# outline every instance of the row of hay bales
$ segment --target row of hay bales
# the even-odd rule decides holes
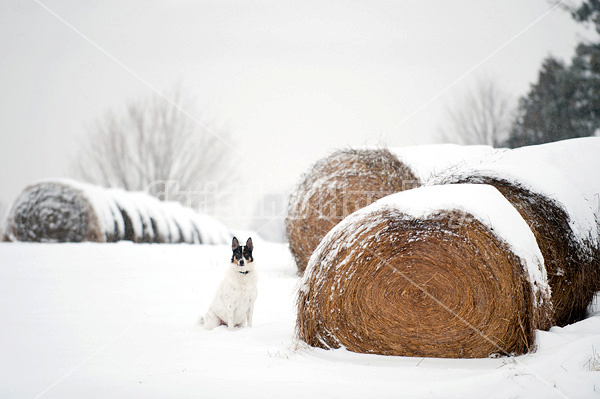
[[[141,192],[129,192],[119,189],[108,189],[67,179],[59,179],[50,181],[44,181],[26,187],[13,204],[7,216],[3,237],[4,241],[55,242],[114,242],[126,240],[138,243],[180,243],[203,244],[227,244],[230,239],[230,233],[222,224],[209,216],[200,214],[191,209],[174,202],[162,202],[151,196]]]
[[[361,209],[320,229],[311,226],[311,234],[321,234],[318,241],[296,225],[304,218],[296,209],[305,211],[304,223],[314,223],[312,214],[325,214],[322,204],[314,202],[315,193],[296,193],[292,196],[287,224],[290,249],[295,249],[298,241],[308,243],[309,257],[297,299],[297,335],[310,345],[323,348],[345,347],[351,351],[392,355],[463,358],[526,353],[535,347],[535,330],[572,323],[585,317],[587,308],[600,285],[599,203],[600,181],[595,174],[600,168],[600,138],[585,138],[513,150],[471,151],[479,154],[469,157],[469,147],[461,149],[463,159],[438,156],[444,146],[414,148],[421,158],[412,165],[403,158],[412,148],[400,150],[364,149],[358,152],[372,156],[376,153],[412,172],[410,179],[419,176],[415,189],[373,199],[377,186],[366,188],[367,194],[361,198],[357,189],[350,198],[343,190],[331,190],[324,207],[347,205],[348,197]],[[298,187],[301,192],[307,180],[331,182],[344,181],[358,159],[357,152],[344,150],[331,156],[346,170],[318,176],[310,176],[318,169],[312,168]],[[365,173],[381,177],[398,175],[377,172],[378,162],[372,163]],[[446,163],[435,170],[431,166],[440,160]],[[309,198],[300,208],[298,198]],[[427,157],[429,149],[436,157]]]

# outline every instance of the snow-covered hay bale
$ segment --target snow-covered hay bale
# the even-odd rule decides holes
[[[88,198],[80,191],[61,183],[54,183],[48,182],[27,187],[17,199],[8,217],[5,235],[7,239],[19,241],[53,242],[105,241],[103,227]]]
[[[378,148],[346,149],[337,151],[315,163],[301,178],[299,183],[290,198],[286,223],[286,232],[291,251],[296,261],[299,274],[303,273],[310,256],[320,241],[330,229],[351,213],[387,195],[421,186],[425,182],[433,175],[449,167],[470,159],[478,159],[494,153],[494,148],[487,146],[463,146],[451,144],[441,144],[384,149]]]
[[[139,243],[176,243],[227,244],[230,239],[230,233],[223,225],[207,215],[202,215],[177,203],[162,202],[142,192],[128,192],[118,189],[107,189],[66,179],[38,183],[27,187],[16,200],[7,218],[7,225],[4,237],[4,241],[67,242],[93,241],[98,242],[111,242],[127,240]]]
[[[492,186],[466,184],[420,188],[391,195],[349,216],[327,234],[311,257],[300,286],[297,301],[297,335],[309,345],[326,349],[344,347],[353,352],[424,357],[470,358],[526,353],[534,347],[534,330],[549,328],[551,313],[550,294],[541,255],[532,232],[514,207]]]
[[[535,236],[544,259],[552,295],[555,324],[562,326],[573,323],[586,317],[586,311],[600,285],[600,252],[598,242],[598,219],[600,184],[596,174],[600,167],[600,138],[586,138],[523,148],[498,154],[486,161],[461,166],[453,169],[433,180],[432,184],[472,183],[493,185],[508,199],[528,224]]]
[[[337,151],[315,163],[302,177],[300,182],[290,198],[286,220],[286,231],[290,249],[296,261],[299,273],[303,273],[309,258],[320,241],[329,230],[351,213],[387,195],[401,191],[420,183],[407,166],[402,163],[388,149],[344,149]]]

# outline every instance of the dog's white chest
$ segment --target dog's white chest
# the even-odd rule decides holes
[[[244,277],[240,278],[236,276],[233,278],[225,278],[222,284],[221,291],[223,299],[227,302],[242,302],[256,295],[256,285],[254,276],[244,275]]]
[[[237,325],[242,324],[248,313],[253,308],[257,293],[257,279],[254,271],[247,274],[243,274],[233,270],[227,272],[215,296],[210,310],[216,314],[221,320],[226,321],[233,314],[233,322]]]

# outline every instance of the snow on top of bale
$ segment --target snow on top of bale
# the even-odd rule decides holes
[[[410,168],[413,173],[423,182],[425,182],[435,175],[452,166],[466,162],[483,158],[493,154],[500,150],[494,148],[486,145],[472,145],[442,144],[434,144],[430,145],[423,145],[400,147],[393,147],[389,149],[398,159]]]
[[[577,239],[582,243],[590,241],[596,245],[599,245],[600,197],[600,180],[596,175],[600,168],[600,138],[592,137],[567,140],[553,143],[519,148],[514,150],[499,151],[491,156],[479,161],[467,163],[455,166],[442,175],[433,179],[429,184],[436,184],[444,180],[447,174],[456,177],[477,175],[506,180],[520,185],[525,188],[548,197],[564,207],[569,216],[569,223]]]

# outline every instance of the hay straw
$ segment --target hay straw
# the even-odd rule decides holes
[[[408,168],[386,149],[345,149],[337,151],[315,163],[302,177],[299,184],[290,198],[286,220],[286,232],[292,254],[295,258],[299,275],[303,273],[311,254],[328,231],[348,215],[387,195],[420,185],[420,182]]]
[[[344,347],[353,352],[424,357],[475,358],[499,354],[519,354],[528,352],[534,347],[534,329],[546,329],[550,327],[551,309],[547,291],[535,291],[523,259],[494,231],[471,213],[449,209],[436,211],[419,217],[405,213],[401,207],[382,206],[376,203],[350,216],[328,233],[314,253],[303,278],[297,301],[297,336],[310,345],[326,349]],[[536,242],[523,220],[519,228],[526,229],[534,246]],[[420,189],[395,195],[399,200]],[[516,218],[521,218],[513,209]]]

